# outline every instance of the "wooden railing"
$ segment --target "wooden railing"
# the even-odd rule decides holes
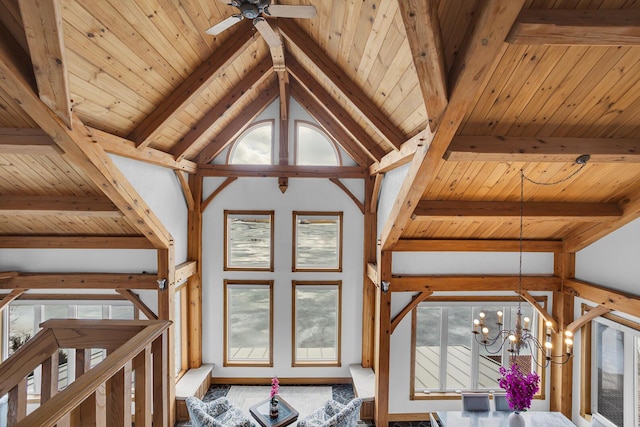
[[[8,406],[7,425],[23,427],[42,426],[131,426],[135,416],[135,426],[167,426],[169,422],[167,343],[168,328],[171,322],[154,320],[147,321],[133,320],[49,320],[40,325],[43,329],[0,365],[0,397],[8,393]],[[76,349],[76,380],[58,393],[58,349]],[[42,369],[40,407],[27,416],[27,378],[39,365]],[[106,349],[109,356],[90,370],[90,351],[94,348]]]

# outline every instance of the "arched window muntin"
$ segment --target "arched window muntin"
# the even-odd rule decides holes
[[[229,150],[227,158],[227,164],[265,165],[269,165],[273,164],[274,152],[274,130],[275,132],[274,120],[270,119],[257,122],[253,124],[248,128],[234,141]],[[262,147],[262,150],[257,150],[256,155],[264,157],[260,162],[251,161],[257,157],[253,156],[250,158],[240,159],[235,157],[243,155],[248,155],[248,153],[242,153],[243,147],[251,148],[251,146],[256,147]],[[248,138],[256,138],[253,142]]]
[[[340,149],[335,141],[323,130],[318,126],[305,120],[296,120],[294,123],[295,138],[294,145],[294,161],[296,165],[334,166],[341,166],[342,164]],[[301,141],[300,130],[302,129],[307,129],[316,132],[318,136],[324,139],[327,143],[325,147],[329,146],[331,150],[325,150],[327,155],[330,151],[334,156],[335,162],[324,162],[316,163],[300,161],[301,147]]]

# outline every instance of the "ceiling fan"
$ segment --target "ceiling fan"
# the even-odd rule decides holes
[[[271,48],[282,44],[280,38],[264,18],[263,16],[290,18],[314,18],[317,12],[315,6],[311,5],[272,5],[270,0],[217,0],[223,3],[233,6],[239,9],[240,13],[231,16],[219,22],[207,30],[206,33],[212,35],[217,35],[243,19],[252,19],[254,25]]]

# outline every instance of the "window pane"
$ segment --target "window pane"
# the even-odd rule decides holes
[[[34,335],[34,329],[35,315],[34,306],[18,305],[11,305],[9,313],[9,355],[13,354],[14,352],[30,338]]]
[[[497,381],[500,376],[499,369],[503,362],[502,351],[503,339],[499,339],[489,345],[479,345],[478,375],[478,388],[489,388],[494,389],[498,387]],[[479,318],[479,312],[485,313],[484,326],[489,328],[489,339],[496,337],[500,328],[498,324],[498,314],[499,310],[503,314],[502,323],[509,320],[508,315],[505,319],[505,308],[501,306],[483,306],[478,308],[474,308],[473,319]]]
[[[101,305],[79,305],[77,308],[77,317],[80,319],[103,319],[103,309]]]
[[[255,165],[272,163],[272,154],[273,127],[271,122],[266,122],[255,125],[238,138],[231,151],[228,164],[248,164]]]
[[[303,123],[296,123],[297,127],[296,152],[296,163],[299,165],[311,165],[338,166],[340,163],[335,145],[323,132],[311,125]]]
[[[604,416],[618,426],[622,427],[623,425],[623,395],[624,386],[623,382],[624,372],[624,351],[623,353],[624,336],[623,332],[597,322],[597,328],[596,332],[597,358],[597,412]]]
[[[298,214],[294,212],[294,216],[296,235],[294,263],[294,270],[312,270],[316,269],[337,270],[341,270],[341,255],[340,251],[341,243],[341,232],[342,214]]]
[[[226,305],[227,362],[251,362],[263,364],[271,362],[271,326],[271,285],[251,285],[227,284],[226,289],[227,298]]]
[[[316,286],[296,284],[295,289],[295,362],[311,362],[315,361],[322,362],[338,362],[339,344],[340,301],[338,285],[320,285]]]
[[[131,305],[115,305],[111,307],[111,319],[126,320],[130,320],[134,319],[134,307]]]
[[[272,232],[273,213],[257,214],[234,213],[226,211],[226,228],[227,232],[226,239],[226,259],[225,270],[239,269],[272,270]]]
[[[472,335],[470,332],[470,326],[472,323],[471,311],[469,307],[448,307],[448,326],[447,365],[446,389],[450,390],[459,389],[468,389],[471,384],[471,343]]]
[[[441,317],[442,309],[438,307],[432,307],[418,306],[416,316],[416,339],[415,372],[415,390],[429,389],[432,390],[439,389],[440,373],[439,367],[440,363],[441,321]]]
[[[45,305],[44,308],[43,321],[50,319],[64,319],[68,318],[68,306],[64,305]]]

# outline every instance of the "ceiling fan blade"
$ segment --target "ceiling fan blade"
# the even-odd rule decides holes
[[[224,20],[219,22],[210,28],[205,31],[206,33],[211,35],[215,35],[219,34],[230,27],[243,19],[243,16],[238,14],[239,15],[233,15],[229,17]]]
[[[269,15],[274,17],[293,18],[314,18],[317,13],[315,6],[311,5],[269,5],[265,12]]]
[[[283,44],[279,36],[273,29],[265,19],[260,17],[254,19],[253,23],[262,36],[265,41],[266,41],[270,48],[274,48]]]

